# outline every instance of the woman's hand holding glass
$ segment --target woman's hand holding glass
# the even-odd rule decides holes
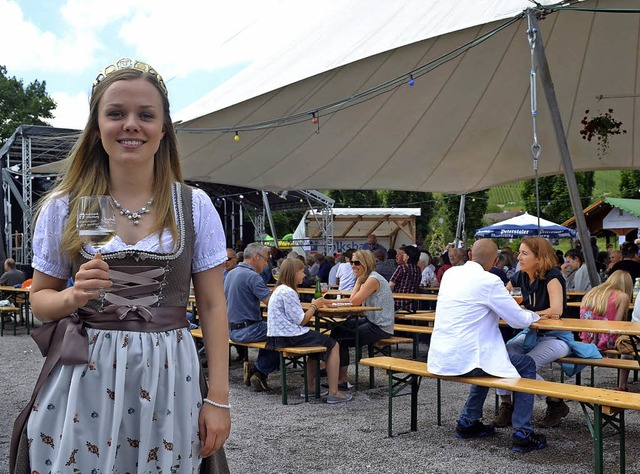
[[[108,291],[112,285],[109,273],[109,265],[103,259],[95,258],[81,265],[78,271],[74,277],[74,294],[75,306],[80,307],[85,306],[91,299],[103,296],[105,291]]]
[[[81,286],[85,292],[103,295],[105,289],[111,286],[108,271],[108,264],[102,261],[101,249],[116,236],[116,216],[115,207],[110,196],[101,195],[99,196],[81,196],[78,201],[77,218],[77,227],[79,236],[83,243],[91,246],[97,251],[92,261],[84,264],[76,276],[73,286]],[[89,266],[85,270],[89,270],[87,274],[81,273],[83,267]],[[98,286],[88,286],[96,283]],[[76,285],[80,277],[80,284]],[[95,261],[100,263],[90,264]]]

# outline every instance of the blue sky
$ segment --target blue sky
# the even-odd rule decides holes
[[[0,43],[0,65],[6,66],[9,75],[23,80],[26,84],[36,79],[46,81],[48,92],[58,104],[52,124],[59,127],[83,128],[88,112],[88,97],[94,77],[106,65],[122,57],[132,57],[149,63],[160,72],[168,86],[173,115],[241,70],[255,60],[290,42],[322,21],[323,15],[341,2],[337,0],[327,0],[309,14],[310,4],[291,0],[239,0],[235,2],[210,0],[0,0],[3,39]]]

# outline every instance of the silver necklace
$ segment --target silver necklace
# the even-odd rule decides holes
[[[120,212],[120,214],[125,216],[132,221],[134,225],[138,225],[140,220],[143,215],[150,212],[149,207],[154,203],[154,198],[149,199],[145,205],[136,211],[134,212],[124,207],[112,196],[113,201],[115,206]]]

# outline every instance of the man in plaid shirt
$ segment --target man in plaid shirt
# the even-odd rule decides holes
[[[421,279],[421,271],[417,264],[419,259],[420,253],[416,246],[407,246],[398,250],[396,259],[398,263],[398,267],[390,279],[390,285],[393,292],[400,293],[417,293]],[[411,301],[405,300],[396,300],[395,304],[396,310],[403,309],[411,312],[416,311]]]

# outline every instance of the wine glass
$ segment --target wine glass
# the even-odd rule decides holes
[[[520,287],[513,287],[510,293],[511,295],[515,300],[518,305],[522,304],[523,301],[523,297],[522,292]]]
[[[329,290],[329,284],[327,283],[321,283],[321,289],[322,297],[326,299],[326,295]]]
[[[83,196],[79,198],[77,217],[77,227],[80,239],[84,243],[90,246],[96,250],[95,259],[103,259],[100,250],[116,236],[116,218],[115,207],[110,196],[101,195],[99,196]],[[98,291],[101,295],[104,293],[104,288],[99,288]]]
[[[279,273],[280,271],[278,267],[274,267],[272,270],[272,275],[275,281],[278,281],[279,277]]]

